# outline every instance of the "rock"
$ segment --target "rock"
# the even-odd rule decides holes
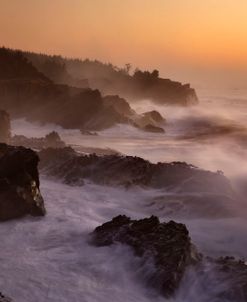
[[[165,124],[165,120],[162,116],[158,111],[149,111],[151,112],[147,112],[140,115],[134,114],[131,118],[135,127],[139,128],[147,132],[162,133],[166,132],[165,131],[163,128],[164,124]]]
[[[9,298],[5,296],[0,292],[0,302],[12,302],[12,299]]]
[[[58,133],[54,131],[44,136],[46,137],[38,138],[28,138],[22,135],[16,135],[12,137],[11,136],[10,144],[14,146],[21,146],[37,150],[40,150],[44,148],[64,148],[66,145],[61,139]]]
[[[44,202],[39,189],[39,176],[37,168],[39,159],[37,155],[34,151],[20,147],[14,147],[4,144],[0,144],[0,221],[5,221],[11,219],[18,218],[29,214],[33,216],[41,216],[45,215],[45,211]]]
[[[61,148],[65,147],[65,144],[61,139],[58,133],[54,131],[52,131],[52,132],[46,135],[45,137],[44,148]]]
[[[163,128],[151,125],[152,124],[149,124],[147,125],[141,129],[147,132],[160,133],[165,133],[165,130]]]
[[[82,135],[93,136],[98,136],[98,133],[97,132],[93,132],[88,130],[81,129],[80,131]]]
[[[230,183],[225,176],[220,173],[215,173],[199,169],[182,162],[162,163],[153,164],[148,161],[138,157],[112,155],[98,156],[94,154],[88,155],[82,155],[78,154],[71,148],[63,149],[44,149],[39,154],[41,160],[40,164],[40,168],[46,171],[46,173],[65,179],[71,183],[69,180],[72,174],[74,183],[82,181],[80,179],[88,179],[98,184],[111,185],[122,185],[127,187],[133,185],[144,186],[154,188],[166,188],[166,190],[178,193],[212,193],[233,196],[234,193]]]
[[[197,252],[195,248],[191,243],[188,231],[185,225],[171,221],[167,223],[160,223],[158,218],[154,216],[139,220],[132,220],[125,216],[120,215],[114,218],[110,221],[96,228],[92,234],[92,243],[98,246],[106,246],[118,242],[131,246],[137,256],[142,257],[147,262],[153,262],[155,269],[149,276],[148,285],[160,290],[165,297],[171,297],[175,292],[178,287],[186,269],[190,265],[195,264],[201,260],[201,255]]]
[[[134,111],[131,108],[129,104],[125,99],[121,98],[117,95],[108,95],[103,98],[104,104],[107,107],[112,107],[120,114],[125,116],[129,116],[133,115]]]
[[[165,123],[166,121],[165,119],[158,111],[154,110],[152,111],[150,111],[143,114],[144,117],[152,120],[158,123]]]
[[[10,138],[11,134],[10,125],[10,119],[9,115],[6,111],[2,110],[0,110],[0,143],[9,143]]]

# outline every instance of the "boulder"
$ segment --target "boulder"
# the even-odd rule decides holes
[[[131,116],[134,112],[131,108],[129,104],[125,99],[121,98],[117,95],[108,95],[103,98],[104,104],[107,107],[112,107],[120,114],[126,116]]]
[[[153,216],[139,220],[132,220],[125,216],[120,215],[114,218],[110,221],[96,228],[92,234],[92,243],[97,246],[106,246],[118,242],[128,245],[133,248],[134,253],[138,256],[143,258],[145,262],[152,262],[155,268],[153,273],[151,273],[147,281],[148,285],[157,289],[166,297],[171,297],[179,286],[186,269],[190,265],[196,264],[201,260],[201,256],[192,244],[189,235],[188,231],[185,225],[171,221],[167,223],[161,223],[157,217]]]
[[[10,119],[9,115],[6,111],[2,110],[0,110],[0,143],[9,143],[10,138],[11,134],[10,125]]]
[[[41,216],[45,215],[45,211],[44,202],[39,189],[39,176],[37,167],[39,159],[36,153],[30,149],[27,149],[23,147],[14,147],[4,144],[0,144],[0,221],[4,221],[24,216],[29,214],[35,216]]]

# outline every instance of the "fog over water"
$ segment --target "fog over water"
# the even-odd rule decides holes
[[[90,136],[82,135],[79,130],[64,130],[57,126],[32,124],[23,120],[15,120],[12,124],[12,133],[34,137],[43,136],[52,130],[58,131],[62,138],[68,144],[91,147],[110,148],[125,154],[142,157],[153,162],[164,161],[185,161],[202,168],[214,171],[222,170],[239,192],[239,204],[232,205],[235,211],[233,217],[228,218],[188,215],[188,211],[193,211],[193,207],[189,209],[183,208],[178,215],[165,211],[160,203],[153,203],[154,198],[162,196],[169,198],[169,194],[164,190],[133,188],[129,189],[108,187],[87,183],[83,187],[63,185],[60,181],[41,176],[41,188],[48,213],[45,218],[27,218],[2,224],[0,233],[3,243],[0,253],[0,259],[3,259],[0,277],[0,281],[7,294],[19,302],[59,302],[103,302],[166,301],[144,285],[145,277],[152,268],[152,262],[143,267],[140,258],[134,256],[130,248],[118,244],[108,247],[96,248],[88,244],[88,234],[97,226],[119,214],[125,214],[133,218],[141,218],[156,214],[162,222],[171,219],[185,223],[189,229],[192,240],[200,251],[209,256],[219,256],[230,255],[246,259],[247,233],[246,215],[243,209],[245,202],[247,166],[246,161],[247,129],[247,92],[238,90],[224,93],[207,93],[199,90],[200,105],[188,108],[157,106],[147,100],[133,104],[133,108],[139,113],[151,110],[158,110],[166,119],[166,134],[154,134],[140,131],[130,126],[119,125],[113,128],[99,132],[99,136]],[[193,270],[188,271],[175,298],[168,301],[177,302],[225,302],[229,301],[216,298],[217,294],[226,284],[220,284],[208,263],[203,270],[208,272],[207,277],[203,274],[198,275]]]

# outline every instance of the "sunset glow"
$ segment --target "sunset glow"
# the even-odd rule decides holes
[[[11,0],[0,0],[0,20],[1,34],[1,44],[10,47],[43,52],[60,54],[71,57],[94,58],[120,65],[130,62],[134,65],[144,68],[159,68],[163,74],[177,72],[179,77],[186,70],[189,75],[192,71],[205,68],[207,72],[213,69],[235,72],[243,72],[247,65],[247,2],[243,0],[211,0],[207,1],[189,0],[100,0]]]

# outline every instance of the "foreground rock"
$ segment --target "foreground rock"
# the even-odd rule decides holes
[[[39,189],[39,176],[37,168],[39,159],[37,155],[34,151],[20,147],[14,147],[4,144],[0,144],[0,221],[4,221],[24,216],[29,214],[35,216],[41,216],[45,215],[44,202]]]
[[[10,138],[11,134],[10,123],[10,119],[9,115],[6,111],[2,110],[0,110],[0,142],[5,143],[9,143]]]
[[[215,173],[199,169],[185,163],[179,162],[153,164],[148,161],[138,157],[114,155],[98,156],[94,154],[88,155],[80,155],[70,148],[58,149],[43,149],[39,154],[41,160],[40,164],[40,168],[48,174],[62,178],[68,183],[80,183],[83,179],[88,179],[98,184],[111,185],[122,185],[127,187],[133,185],[144,186],[154,188],[165,188],[170,191],[187,193],[192,192],[198,192],[219,193],[227,195],[234,195],[229,181],[220,173]]]
[[[145,262],[153,262],[154,268],[154,272],[149,276],[148,284],[162,292],[164,296],[169,297],[173,295],[178,287],[186,269],[189,265],[196,264],[202,257],[198,254],[195,248],[191,243],[188,231],[185,225],[171,221],[167,223],[160,223],[158,218],[154,216],[140,220],[132,220],[125,216],[117,216],[110,221],[96,228],[92,235],[92,243],[98,246],[106,246],[118,242],[131,246],[137,256],[145,258]]]
[[[108,246],[115,243],[119,243],[130,246],[136,255],[142,259],[143,282],[145,278],[148,287],[152,287],[162,293],[167,299],[177,294],[180,298],[179,290],[180,283],[182,292],[184,292],[186,286],[189,292],[194,291],[198,293],[203,292],[210,293],[210,297],[207,301],[243,302],[247,302],[247,267],[246,262],[230,257],[223,257],[216,259],[205,257],[199,253],[191,242],[188,231],[185,225],[171,221],[167,223],[160,223],[158,218],[154,216],[139,220],[132,220],[124,215],[120,215],[96,228],[91,235],[91,243],[97,247]]]

